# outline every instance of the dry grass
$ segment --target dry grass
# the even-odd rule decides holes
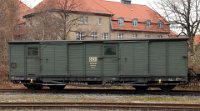
[[[8,69],[8,65],[3,64],[1,65],[0,66],[0,76],[1,74],[0,83],[0,89],[10,88],[8,89],[17,88],[24,88],[23,85],[19,84],[14,84],[10,82],[8,76],[9,72]]]
[[[1,75],[0,82],[3,81],[8,81],[8,66],[6,65],[2,65],[4,64],[0,65],[0,73]]]

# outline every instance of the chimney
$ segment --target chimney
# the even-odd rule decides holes
[[[131,0],[121,0],[121,3],[126,4],[131,4]]]

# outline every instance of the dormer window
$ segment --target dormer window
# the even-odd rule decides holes
[[[123,26],[124,24],[124,18],[118,18],[118,24],[119,26]]]
[[[121,3],[126,4],[131,4],[131,0],[121,0]]]
[[[163,23],[164,22],[160,21],[158,23],[158,28],[161,29],[163,28]]]
[[[132,26],[134,27],[138,27],[138,19],[136,18],[132,20]]]
[[[146,20],[148,21],[145,21],[146,26],[144,27],[148,28],[151,28],[151,20]]]

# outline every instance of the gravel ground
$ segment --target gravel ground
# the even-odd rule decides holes
[[[181,96],[155,95],[132,95],[108,94],[42,94],[32,94],[8,93],[0,93],[0,102],[109,102],[115,102],[134,103],[146,103],[144,102],[153,103],[195,103],[200,103],[200,96]]]
[[[114,94],[43,94],[45,93],[38,94],[40,93],[35,94],[31,94],[13,93],[0,93],[0,102],[109,102],[115,102],[134,103],[181,103],[193,103],[200,104],[200,96],[177,96],[159,95],[138,95]],[[96,109],[71,109],[65,108],[67,109],[0,109],[0,111],[160,111],[158,110],[148,110],[132,109],[128,110],[114,109],[107,109],[109,110],[103,109],[102,110]],[[183,111],[192,111],[190,110],[180,110]],[[169,110],[164,110],[164,109],[161,111],[171,111]],[[173,111],[179,111],[177,110],[170,110]]]

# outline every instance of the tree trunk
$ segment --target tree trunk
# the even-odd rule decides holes
[[[188,49],[190,55],[194,55],[194,37],[190,37],[189,41],[188,42],[188,46],[189,44]]]

